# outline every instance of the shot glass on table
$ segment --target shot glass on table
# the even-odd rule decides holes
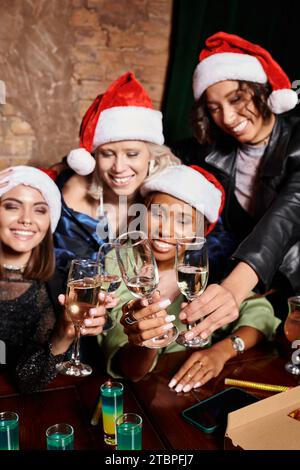
[[[142,420],[141,416],[135,413],[125,413],[117,418],[116,422],[117,442],[117,450],[142,450]]]
[[[19,450],[19,417],[17,413],[9,411],[0,412],[0,450]]]
[[[104,439],[105,443],[109,445],[116,445],[116,420],[119,416],[123,414],[123,394],[124,388],[121,382],[108,381],[101,385],[100,389],[102,405],[102,413],[103,421]]]
[[[49,427],[46,431],[46,435],[47,449],[50,450],[74,450],[74,429],[71,425],[64,423],[59,423],[61,424],[56,424]]]

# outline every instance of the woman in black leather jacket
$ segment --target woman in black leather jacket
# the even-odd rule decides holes
[[[290,110],[297,104],[297,94],[292,89],[287,76],[266,50],[237,36],[224,33],[217,33],[206,40],[206,46],[200,54],[200,61],[193,76],[193,88],[196,101],[193,112],[193,124],[197,140],[184,141],[176,147],[176,153],[187,164],[198,163],[216,175],[226,190],[226,205],[223,214],[225,227],[233,232],[237,240],[237,247],[232,257],[236,265],[220,285],[211,284],[199,299],[197,307],[189,305],[182,310],[179,318],[191,321],[208,316],[196,326],[190,336],[199,334],[204,338],[221,326],[234,320],[238,314],[237,308],[250,290],[255,287],[262,292],[272,287],[280,290],[279,298],[285,299],[279,309],[285,308],[287,296],[300,291],[300,118],[280,114]]]

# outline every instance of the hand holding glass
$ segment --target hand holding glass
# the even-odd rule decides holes
[[[284,326],[284,333],[287,338],[291,343],[295,342],[296,348],[299,349],[300,345],[300,296],[296,296],[288,298],[289,313],[285,321]],[[285,365],[286,370],[290,373],[296,375],[300,375],[300,355],[296,350],[292,355],[292,360]],[[299,342],[296,341],[299,340]]]
[[[118,261],[123,280],[130,292],[137,298],[146,298],[149,304],[152,302],[152,296],[158,285],[159,281],[159,276],[158,269],[154,255],[152,251],[150,243],[144,232],[137,231],[133,231],[122,234],[116,241],[116,249]],[[178,329],[174,326],[172,329],[168,330],[162,335],[153,338],[143,342],[143,345],[149,348],[157,349],[166,346],[175,340],[178,334]],[[129,317],[125,319],[129,324],[136,322]]]
[[[196,237],[194,238],[185,238],[177,240],[176,249],[176,263],[177,280],[178,286],[183,295],[186,297],[189,303],[201,295],[205,290],[208,280],[209,268],[207,247],[205,238],[201,237]],[[185,339],[185,333],[181,333],[178,337],[176,341],[183,346],[192,348],[203,347],[209,344],[209,339],[202,339],[199,337],[195,337],[190,340]],[[197,323],[192,323],[187,325],[188,330],[192,329]]]
[[[65,306],[68,316],[73,323],[75,330],[75,337],[73,351],[71,360],[56,365],[57,370],[62,374],[76,376],[85,376],[91,374],[93,368],[80,362],[80,329],[84,320],[87,316],[90,309],[97,306],[99,301],[98,297],[100,292],[101,284],[99,263],[92,260],[77,259],[72,260],[68,276],[66,299]]]

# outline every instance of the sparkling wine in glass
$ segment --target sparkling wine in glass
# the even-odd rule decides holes
[[[133,231],[122,234],[116,241],[116,250],[120,269],[123,281],[134,297],[139,298],[146,298],[151,304],[153,294],[159,283],[159,273],[155,258],[149,241],[144,232],[138,231]],[[175,326],[159,336],[143,342],[144,346],[155,349],[165,347],[176,339],[178,335],[178,330]]]
[[[100,265],[101,279],[101,291],[106,295],[117,291],[121,284],[122,278],[117,259],[114,242],[104,243],[99,250],[98,256],[98,260]],[[107,309],[107,317],[106,322],[103,328],[103,333],[110,331],[115,325],[115,321],[110,314],[110,309]]]
[[[68,276],[66,297],[65,304],[66,311],[69,318],[73,323],[75,330],[75,337],[71,359],[56,365],[57,370],[62,374],[76,376],[85,376],[91,374],[92,370],[91,366],[80,363],[80,329],[84,320],[88,315],[89,310],[98,305],[98,298],[101,287],[101,280],[99,263],[92,260],[84,259],[74,259],[71,263]]]
[[[286,337],[292,344],[297,342],[296,346],[299,350],[300,342],[300,296],[295,296],[288,299],[289,312],[284,324],[284,332]],[[296,375],[300,375],[300,355],[296,350],[292,355],[291,361],[290,361],[285,365],[285,369],[290,373]]]
[[[176,258],[175,262],[177,277],[177,283],[180,290],[186,298],[188,302],[192,301],[203,293],[207,285],[209,273],[209,267],[207,246],[205,238],[201,237],[195,237],[193,238],[182,238],[177,240],[176,249]],[[183,346],[192,348],[203,347],[209,344],[209,339],[204,339],[197,337],[187,341],[183,332],[178,337],[176,341]],[[192,329],[195,325],[195,322],[187,325],[188,330]]]

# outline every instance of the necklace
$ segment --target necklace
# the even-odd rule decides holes
[[[260,144],[267,145],[272,132],[272,130],[269,134],[262,139],[256,142],[250,144],[250,145],[255,146],[259,145]]]
[[[26,264],[18,266],[18,265],[3,264],[0,266],[6,270],[10,271],[14,271],[23,273],[26,267]]]

